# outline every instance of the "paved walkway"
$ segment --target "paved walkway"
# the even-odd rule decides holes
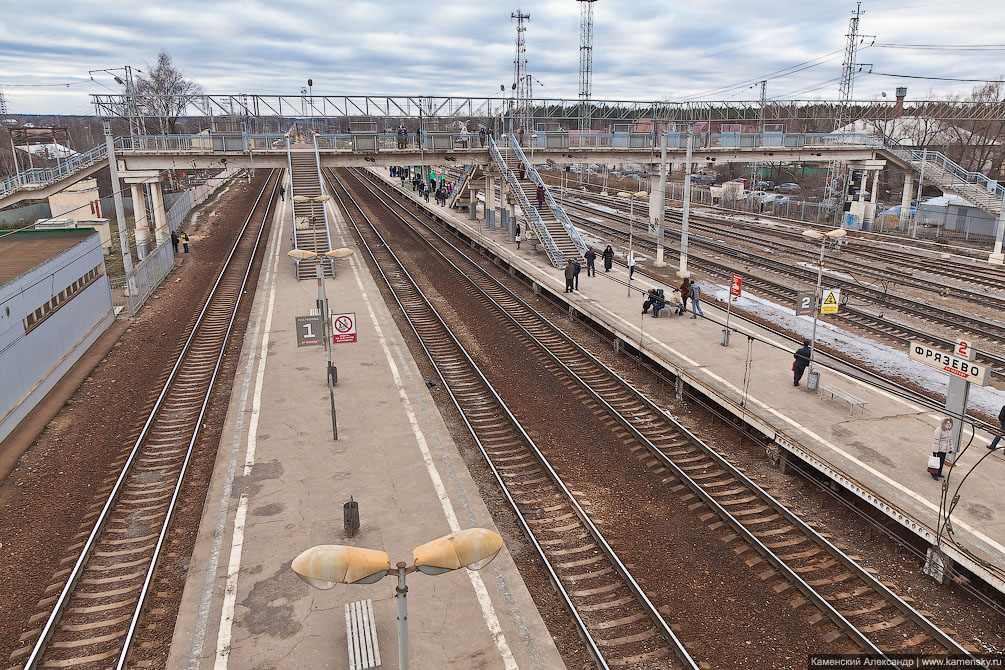
[[[367,586],[340,586],[328,591],[312,590],[290,571],[290,562],[302,550],[316,544],[347,544],[385,550],[396,560],[411,561],[411,548],[464,527],[495,527],[413,359],[359,254],[339,262],[336,278],[325,280],[334,311],[356,313],[359,342],[335,345],[339,441],[333,441],[323,349],[296,346],[294,316],[308,314],[317,296],[316,281],[296,281],[290,258],[291,220],[288,198],[277,213],[235,383],[217,463],[185,589],[168,667],[174,670],[206,668],[348,668],[344,603],[372,597],[383,668],[397,668],[395,583],[389,578]],[[460,571],[433,577],[415,573],[409,577],[409,613],[412,668],[552,669],[565,667],[509,554],[505,550],[481,572]],[[342,526],[342,506],[351,496],[359,503],[361,528],[354,539],[346,538]],[[337,214],[333,245],[355,247]]]
[[[535,253],[526,242],[519,251],[500,228],[488,230],[483,220],[471,221],[465,213],[422,203],[498,254],[506,257],[521,271],[606,326],[622,340],[640,348],[782,446],[833,477],[836,481],[921,535],[934,540],[942,486],[926,472],[933,432],[941,418],[938,413],[835,371],[822,370],[821,384],[839,387],[868,402],[864,409],[850,413],[848,405],[793,386],[791,367],[794,346],[761,329],[742,325],[740,331],[757,336],[748,353],[747,338],[733,332],[731,347],[721,347],[721,332],[726,312],[703,303],[704,319],[677,316],[657,319],[641,315],[642,292],[627,297],[627,272],[618,267],[604,274],[600,258],[596,278],[580,274],[580,291],[565,295],[562,271],[552,267],[542,249]],[[951,547],[948,553],[1005,592],[1005,499],[1002,495],[1005,466],[1002,450],[983,460],[960,491],[961,499],[952,517],[956,540],[979,558],[998,568],[990,571]],[[963,475],[986,453],[990,437],[979,430],[972,447],[963,455],[949,480],[951,497]],[[646,291],[655,284],[637,274],[632,286]],[[382,179],[397,186],[382,169],[375,170]],[[401,193],[415,199],[409,189]],[[734,318],[731,327],[740,325]]]

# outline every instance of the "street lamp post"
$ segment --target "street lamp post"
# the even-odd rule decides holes
[[[503,548],[503,539],[498,533],[484,528],[469,528],[434,540],[413,549],[413,566],[407,566],[405,562],[397,562],[393,570],[387,552],[343,545],[319,545],[305,550],[292,561],[291,568],[304,581],[315,588],[327,590],[338,584],[372,584],[387,576],[393,576],[399,581],[396,588],[399,670],[409,670],[406,575],[416,571],[429,575],[437,575],[463,568],[475,571],[487,566]]]
[[[333,439],[338,441],[337,418],[334,400],[334,387],[337,377],[337,371],[332,362],[332,339],[330,329],[330,311],[324,285],[324,272],[323,267],[319,261],[316,266],[316,276],[318,280],[318,293],[317,304],[322,317],[322,334],[323,344],[327,357],[327,380],[330,397],[330,407],[332,419]],[[302,249],[293,249],[286,254],[298,263],[306,260],[317,259],[319,255],[315,252]],[[329,259],[347,258],[353,254],[353,249],[341,248],[328,251],[321,254]],[[330,196],[319,196],[319,198],[327,198]]]
[[[844,237],[848,232],[844,229],[839,228],[822,233],[815,230],[806,230],[801,234],[809,240],[820,241],[820,248],[818,260],[818,274],[814,298],[813,327],[812,331],[807,389],[814,390],[819,386],[819,373],[815,371],[813,365],[815,361],[815,343],[821,298],[822,272],[824,256],[826,245],[829,240],[836,240]]]

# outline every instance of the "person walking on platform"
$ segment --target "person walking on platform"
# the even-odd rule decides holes
[[[285,194],[285,190],[284,186],[280,185],[279,190],[279,194],[282,202],[285,198],[284,199]]]
[[[629,250],[627,260],[627,264],[629,272],[629,277],[630,281],[633,276],[635,269],[636,262],[634,252],[634,250]]]
[[[595,276],[595,262],[597,255],[595,251],[590,247],[584,255],[587,265],[587,276]]]
[[[794,375],[794,387],[800,386],[800,381],[807,366],[809,365],[811,353],[809,340],[804,340],[801,348],[797,349],[794,355],[794,360],[792,368]]]
[[[684,278],[680,287],[680,291],[682,298],[684,310],[686,311],[687,307],[687,301],[690,296],[691,279],[687,278]]]
[[[515,241],[518,249],[520,249],[521,239],[521,227],[519,223],[516,223],[515,228]]]
[[[545,191],[543,185],[539,184],[536,190],[537,208],[540,212],[544,203],[545,197]]]
[[[578,290],[578,280],[581,270],[581,264],[577,259],[573,259],[574,273],[574,286],[575,290]]]
[[[613,264],[614,252],[611,246],[609,244],[604,251],[602,255],[604,264],[605,272],[610,272]]]
[[[182,232],[180,236],[180,240],[182,244],[184,253],[189,253],[189,237],[186,232]]]
[[[704,316],[700,303],[700,299],[701,291],[700,286],[696,283],[692,282],[690,288],[690,295],[692,306],[692,319],[696,319],[698,315]]]
[[[933,468],[933,461],[930,461],[928,469],[933,479],[940,479],[944,478],[942,472],[948,456],[952,449],[952,432],[953,420],[946,417],[934,431],[932,452],[934,457],[938,459],[938,469]]]
[[[431,186],[425,185],[423,189],[423,195],[425,202],[429,202],[430,191],[430,187]]]
[[[176,255],[178,251],[179,239],[180,239],[176,233],[173,230],[171,233],[171,240],[173,248],[173,251]]]
[[[575,268],[574,268],[572,259],[568,259],[564,272],[565,278],[565,292],[569,293],[574,290]]]
[[[1001,432],[1005,434],[1005,405],[1003,405],[999,413],[998,418],[1000,426]],[[993,450],[996,449],[1002,437],[996,435],[994,439],[988,447],[989,450]]]

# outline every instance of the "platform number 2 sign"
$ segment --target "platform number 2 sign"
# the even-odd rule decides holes
[[[812,315],[814,310],[814,292],[810,291],[798,291],[796,297],[796,316],[808,315]]]

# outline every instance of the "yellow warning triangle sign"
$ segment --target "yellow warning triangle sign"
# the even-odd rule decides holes
[[[824,305],[830,305],[837,304],[834,293],[829,291],[824,300]]]

